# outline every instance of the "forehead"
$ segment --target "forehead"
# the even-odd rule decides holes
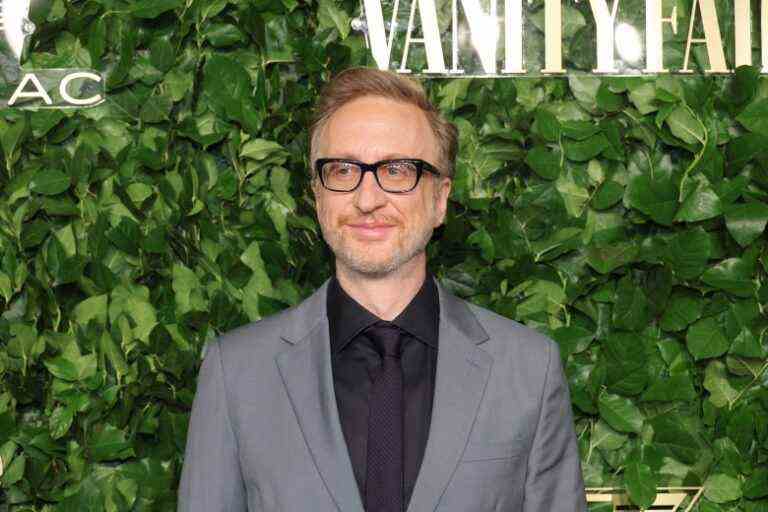
[[[325,156],[357,158],[367,161],[373,161],[387,158],[408,157],[425,158],[434,161],[437,149],[435,138],[425,114],[416,106],[382,97],[367,96],[353,100],[340,108],[328,119],[321,138],[320,151]]]

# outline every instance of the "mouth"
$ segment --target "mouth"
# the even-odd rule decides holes
[[[347,224],[358,237],[369,239],[381,239],[387,236],[394,225],[384,224]]]

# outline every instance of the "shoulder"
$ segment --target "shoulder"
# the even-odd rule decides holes
[[[295,305],[261,319],[247,323],[218,335],[211,343],[216,345],[225,366],[237,366],[253,364],[257,361],[271,360],[274,355],[287,346],[283,338],[288,328],[295,322],[296,310],[300,305]]]
[[[552,354],[559,354],[559,348],[556,342],[543,333],[517,321],[501,315],[487,308],[462,299],[488,335],[489,339],[479,346],[497,359],[511,359],[519,363],[531,364],[536,366],[547,365]]]

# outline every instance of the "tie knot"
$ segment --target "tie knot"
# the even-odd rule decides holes
[[[369,327],[367,331],[369,335],[382,357],[393,357],[400,358],[401,340],[400,329],[395,325],[390,322],[384,321],[379,321]]]

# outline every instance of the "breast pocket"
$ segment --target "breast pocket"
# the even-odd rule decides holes
[[[526,441],[516,438],[508,441],[470,441],[465,450],[441,502],[440,511],[453,512],[463,511],[484,512],[516,510],[521,497],[526,463]]]
[[[519,438],[513,438],[512,440],[502,441],[493,441],[483,440],[474,442],[470,441],[467,446],[462,457],[462,462],[480,461],[484,460],[505,459],[523,457],[525,450],[525,442]]]

